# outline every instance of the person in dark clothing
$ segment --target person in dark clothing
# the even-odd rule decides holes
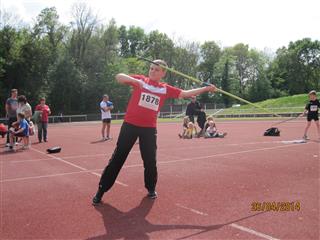
[[[204,136],[203,135],[205,131],[205,124],[207,120],[206,114],[203,108],[201,108],[199,114],[198,112],[197,120],[198,126],[199,126],[201,130],[199,132],[198,137]]]
[[[305,129],[303,139],[308,140],[307,133],[311,125],[311,121],[314,120],[318,131],[318,137],[320,141],[320,134],[319,119],[318,114],[320,106],[320,103],[318,99],[317,100],[317,95],[315,90],[309,92],[309,101],[305,108],[305,111],[299,116],[301,117],[307,114],[307,125]]]
[[[198,116],[201,109],[201,106],[199,102],[197,101],[196,100],[196,96],[193,96],[191,97],[191,101],[187,106],[186,112],[186,116],[188,116],[190,120],[190,121],[194,123],[194,117],[195,115]]]

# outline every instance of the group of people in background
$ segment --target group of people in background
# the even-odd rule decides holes
[[[226,136],[227,134],[226,132],[222,133],[218,131],[216,125],[212,116],[207,117],[203,107],[197,100],[196,102],[196,96],[192,96],[191,98],[191,102],[187,105],[186,114],[186,115],[183,119],[183,125],[182,127],[183,129],[181,134],[179,134],[179,137],[185,139],[189,139],[202,137],[207,138],[218,138],[216,137],[222,138]],[[200,129],[198,132],[197,130],[194,117],[197,116],[197,123]]]
[[[39,104],[34,108],[35,113],[33,115],[32,107],[28,102],[26,96],[22,95],[18,95],[18,89],[11,89],[11,95],[6,101],[5,106],[7,122],[7,130],[2,125],[1,130],[1,135],[7,134],[6,145],[10,150],[14,150],[14,148],[21,140],[22,144],[22,149],[28,149],[30,145],[29,137],[34,134],[34,121],[37,125],[38,129],[38,142],[47,141],[48,116],[52,113],[48,105],[46,105],[45,98],[41,98]]]

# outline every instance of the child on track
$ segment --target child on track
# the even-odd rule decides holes
[[[157,145],[156,141],[157,137],[156,125],[158,112],[167,98],[186,98],[206,92],[212,92],[216,90],[214,85],[204,87],[190,90],[182,90],[162,82],[160,80],[166,76],[166,70],[160,66],[168,66],[163,60],[156,60],[150,65],[148,77],[141,75],[128,75],[120,73],[116,75],[116,80],[120,83],[133,87],[132,95],[129,101],[124,121],[120,131],[116,147],[112,156],[102,174],[98,186],[98,190],[92,200],[93,205],[99,204],[103,196],[113,185],[135,142],[139,137],[139,143],[144,169],[144,177],[145,187],[148,192],[147,196],[152,199],[157,198],[156,185],[158,176],[157,174],[156,155]]]
[[[193,122],[189,121],[187,125],[186,131],[185,129],[183,136],[182,134],[181,138],[186,139],[191,139],[197,137],[198,137],[197,131],[196,127]]]
[[[187,116],[186,115],[183,119],[183,123],[182,128],[183,129],[182,134],[178,134],[179,137],[182,138],[183,138],[184,134],[185,136],[186,131],[188,128],[188,124],[190,121],[189,117]]]
[[[305,110],[300,116],[301,117],[307,114],[307,125],[304,132],[303,139],[308,140],[307,134],[309,129],[311,125],[311,121],[314,120],[318,131],[318,138],[320,141],[320,136],[319,119],[318,114],[320,106],[320,103],[318,99],[317,98],[316,92],[315,90],[313,90],[308,93],[309,98],[309,103],[306,105]]]
[[[207,130],[209,126],[209,122],[212,121],[214,122],[214,120],[213,116],[208,116],[204,125],[203,137],[205,135],[205,131]]]
[[[215,125],[214,121],[210,120],[208,123],[208,127],[206,129],[204,137],[207,138],[222,138],[228,134],[226,133],[220,133],[217,131],[216,124]]]

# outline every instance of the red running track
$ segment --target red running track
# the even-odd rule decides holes
[[[33,144],[30,150],[13,153],[5,152],[2,144],[0,159],[1,169],[0,185],[1,189],[1,228],[0,239],[319,239],[319,142],[313,140],[303,144],[282,142],[301,138],[305,122],[292,122],[280,125],[281,137],[263,137],[262,133],[270,126],[271,122],[247,121],[249,122],[219,122],[218,129],[229,132],[225,139],[202,139],[182,140],[177,137],[181,124],[162,123],[158,125],[158,158],[159,180],[157,187],[159,197],[155,201],[144,198],[143,168],[138,145],[135,146],[119,176],[117,184],[104,197],[102,206],[92,207],[91,199],[96,190],[100,174],[114,149],[120,125],[112,125],[113,140],[99,143],[100,123],[58,124],[49,126],[49,143]],[[253,203],[291,202],[299,203],[300,209],[275,209],[268,211],[255,211]],[[62,147],[61,153],[53,155],[45,154],[46,148],[58,145]],[[315,129],[312,125],[310,137],[316,139]]]

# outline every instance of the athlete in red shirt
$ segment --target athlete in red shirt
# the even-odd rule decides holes
[[[157,132],[156,128],[157,114],[167,98],[186,98],[206,92],[215,91],[215,85],[189,90],[182,90],[159,81],[166,75],[166,70],[157,65],[151,63],[148,77],[141,75],[135,75],[117,74],[116,79],[119,83],[129,85],[133,87],[132,95],[129,101],[125,118],[118,137],[117,146],[108,164],[102,174],[99,184],[98,190],[92,201],[94,205],[100,203],[103,194],[109,190],[113,185],[128,155],[137,139],[139,139],[140,150],[144,165],[144,176],[145,186],[148,191],[148,197],[153,199],[158,196],[155,190],[157,181],[156,151],[157,147],[156,140]],[[154,60],[155,63],[168,66],[163,60]]]

